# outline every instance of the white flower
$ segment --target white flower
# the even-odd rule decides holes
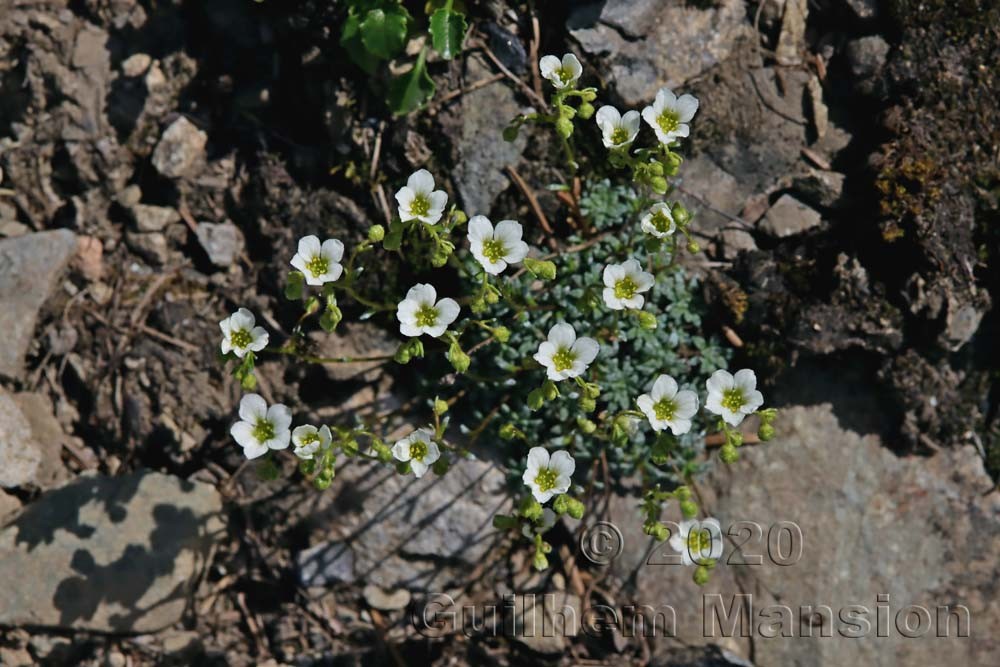
[[[575,469],[575,462],[572,456],[565,450],[559,450],[550,456],[548,451],[542,447],[534,447],[528,452],[527,467],[522,477],[525,484],[530,488],[535,499],[540,503],[544,503],[554,496],[567,493],[571,484],[571,477]]]
[[[504,271],[508,265],[522,261],[528,253],[528,245],[522,241],[522,227],[518,222],[511,220],[502,220],[494,227],[486,216],[477,215],[470,218],[468,235],[473,255],[489,274],[497,275]]]
[[[661,88],[656,95],[653,105],[645,107],[642,112],[642,117],[654,130],[660,142],[666,144],[671,143],[674,139],[688,137],[690,129],[687,123],[691,121],[698,109],[699,101],[693,96],[688,94],[682,95],[679,99],[669,88]]]
[[[573,327],[565,322],[552,326],[548,335],[548,340],[541,343],[533,358],[547,369],[547,376],[550,380],[557,381],[580,376],[599,353],[599,345],[596,340],[586,337],[577,338]]]
[[[315,426],[309,425],[303,425],[295,428],[291,434],[291,438],[292,444],[296,447],[293,451],[295,455],[302,459],[308,460],[313,458],[314,454],[321,449],[327,449],[330,445],[332,438],[331,432],[328,426],[322,425],[318,430]]]
[[[621,264],[611,264],[605,267],[603,274],[604,285],[603,298],[606,305],[613,310],[632,309],[641,309],[644,303],[644,298],[642,294],[650,289],[654,283],[653,275],[642,270],[641,266],[637,260],[633,258]]]
[[[677,436],[687,433],[690,429],[692,424],[691,419],[698,410],[698,398],[694,391],[686,390],[678,391],[678,383],[670,375],[660,375],[654,383],[650,393],[639,396],[637,400],[638,406],[647,417],[652,428],[658,432],[668,427]]]
[[[668,543],[670,547],[680,554],[684,565],[695,565],[710,560],[717,560],[723,555],[723,542],[720,524],[715,518],[708,518],[701,521],[697,520],[682,521],[679,525],[679,531],[670,538]]]
[[[263,327],[255,326],[255,317],[247,308],[241,308],[236,312],[219,323],[224,335],[221,345],[222,354],[227,354],[231,351],[240,358],[244,358],[248,351],[256,352],[265,348],[269,340],[269,334]]]
[[[641,228],[643,232],[650,234],[658,238],[662,238],[670,235],[674,233],[676,226],[670,207],[665,203],[660,202],[654,205],[646,211],[641,220]]]
[[[239,445],[243,447],[245,456],[249,459],[257,458],[271,450],[283,450],[289,446],[290,436],[289,428],[292,418],[290,410],[284,404],[275,404],[269,408],[263,398],[257,394],[247,394],[241,400],[239,410],[240,421],[232,425],[230,432]]]
[[[320,244],[319,238],[311,234],[300,239],[298,246],[298,251],[291,260],[291,264],[297,269],[304,274],[306,282],[310,285],[320,285],[338,280],[344,270],[340,263],[344,253],[344,246],[341,241],[334,239],[329,239]]]
[[[543,534],[552,528],[555,524],[557,516],[551,508],[544,507],[540,524],[528,523],[522,524],[522,534],[529,539],[533,539],[536,533]]]
[[[637,136],[640,126],[640,113],[634,110],[627,111],[623,117],[616,108],[609,105],[604,105],[596,112],[595,119],[602,132],[602,140],[605,147],[610,149],[626,147],[632,143]]]
[[[571,53],[566,53],[561,60],[557,57],[552,55],[546,55],[540,59],[539,66],[542,77],[551,81],[553,85],[558,91],[573,86],[582,74],[582,67],[576,56]]]
[[[409,178],[406,186],[402,187],[395,195],[399,208],[400,220],[405,221],[416,219],[428,224],[435,224],[440,220],[447,203],[447,193],[441,190],[434,190],[435,184],[433,176],[424,168],[413,173]]]
[[[404,300],[398,304],[396,316],[400,323],[400,330],[403,335],[411,337],[416,337],[425,333],[436,338],[441,336],[447,329],[448,325],[457,318],[460,308],[457,302],[449,297],[436,301],[437,296],[435,288],[428,284],[417,284],[409,289]]]
[[[404,438],[396,442],[392,449],[393,456],[398,460],[404,462],[409,462],[411,469],[416,477],[421,477],[430,467],[435,462],[440,458],[440,451],[438,445],[432,440],[433,432],[426,428],[420,428]]]
[[[705,406],[708,411],[721,416],[728,423],[733,426],[739,425],[746,416],[756,411],[763,403],[763,397],[760,391],[756,391],[756,377],[754,371],[749,369],[742,369],[733,375],[724,370],[715,371],[707,381],[708,395]]]

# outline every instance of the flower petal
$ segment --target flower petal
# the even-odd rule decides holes
[[[264,443],[259,443],[255,441],[243,447],[245,457],[250,460],[258,458],[268,452],[269,450],[268,446]]]
[[[339,263],[343,257],[345,248],[344,244],[340,241],[336,239],[329,239],[323,242],[320,252],[321,256],[326,259],[331,263]]]
[[[425,169],[421,169],[411,174],[407,181],[407,187],[411,189],[414,193],[430,194],[434,190],[435,182],[433,176]]]
[[[241,399],[239,409],[239,415],[241,419],[252,424],[259,420],[267,418],[267,405],[265,400],[258,394],[252,393],[246,395]]]
[[[447,326],[456,320],[460,311],[460,306],[456,301],[450,298],[444,298],[437,302],[436,307],[438,311],[438,323]]]
[[[657,401],[661,400],[665,398],[670,399],[674,399],[678,392],[678,385],[675,379],[669,375],[663,374],[656,379],[653,385],[651,392],[652,397]]]
[[[432,305],[436,302],[437,296],[436,289],[431,285],[418,283],[409,289],[404,300],[415,302],[418,306],[428,305]]]
[[[494,231],[493,226],[488,218],[482,215],[476,215],[469,220],[468,227],[468,238],[471,244],[482,244],[483,241],[492,239]]]
[[[575,470],[575,461],[571,455],[566,450],[558,450],[551,455],[548,466],[551,469],[556,471],[558,475],[562,476],[571,477]]]
[[[267,419],[273,424],[275,433],[288,430],[292,420],[292,415],[290,409],[283,404],[273,404],[267,411]]]
[[[549,466],[550,458],[548,451],[542,447],[534,447],[529,450],[527,457],[527,470],[536,472],[541,469]]]
[[[679,122],[686,123],[692,120],[699,107],[699,101],[693,96],[689,94],[685,94],[678,98],[675,105],[675,108],[679,115]]]
[[[307,259],[317,256],[320,252],[321,247],[319,239],[314,235],[308,235],[301,238],[298,244],[298,254]]]
[[[523,234],[523,229],[520,223],[513,220],[501,220],[496,226],[494,233],[494,238],[503,243],[506,249],[521,241]]]
[[[728,371],[720,369],[714,372],[706,382],[707,389],[710,394],[716,393],[719,394],[734,387],[735,381],[733,376]]]
[[[561,68],[561,63],[558,57],[551,55],[546,55],[541,58],[539,62],[539,68],[542,76],[547,79],[552,79],[556,71]]]
[[[610,127],[611,131],[620,123],[622,116],[616,108],[610,105],[606,105],[599,108],[595,115],[596,124],[606,133]]]
[[[563,56],[562,63],[563,69],[570,74],[573,80],[578,79],[582,73],[582,66],[575,54],[568,53]]]
[[[565,323],[558,323],[550,328],[548,335],[548,341],[558,348],[567,347],[571,347],[576,339],[576,334],[572,325]]]
[[[258,443],[253,436],[253,425],[246,421],[240,421],[233,424],[230,429],[230,434],[239,445],[244,448]]]
[[[676,405],[675,416],[679,419],[690,419],[693,415],[697,413],[698,407],[698,398],[696,393],[690,390],[681,390],[675,395],[674,400]]]
[[[598,355],[600,347],[597,341],[588,337],[581,337],[575,341],[572,347],[573,352],[577,355],[577,359],[585,365],[589,365]]]
[[[624,265],[616,264],[608,264],[603,271],[603,282],[606,287],[614,288],[616,284],[626,276],[626,272]]]
[[[737,371],[733,377],[734,385],[740,389],[745,394],[753,391],[756,389],[757,381],[754,371],[750,369],[742,369]]]

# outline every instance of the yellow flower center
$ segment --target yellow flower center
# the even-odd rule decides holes
[[[614,289],[615,296],[619,299],[631,299],[635,294],[639,286],[629,277],[627,275],[626,277],[616,282]]]
[[[418,217],[426,215],[430,209],[430,202],[428,197],[418,193],[414,198],[410,205],[411,213]]]
[[[733,412],[737,412],[745,405],[746,401],[741,389],[734,387],[723,392],[723,397],[720,404],[725,408]]]
[[[666,134],[673,132],[679,129],[680,124],[679,115],[678,113],[670,109],[664,109],[656,120],[661,130]]]
[[[249,331],[244,329],[231,331],[230,340],[233,347],[241,349],[248,347],[252,341],[252,337]]]
[[[423,461],[428,452],[428,448],[426,443],[422,441],[415,441],[410,444],[409,451],[411,459],[419,461]]]
[[[417,326],[425,327],[434,326],[437,322],[439,312],[433,305],[422,305],[417,312],[416,317],[416,322]]]
[[[701,556],[702,553],[707,551],[710,553],[712,538],[710,532],[706,529],[699,529],[690,531],[688,538],[688,545],[689,551],[692,556]]]
[[[614,144],[621,144],[627,142],[629,138],[629,134],[627,130],[623,127],[616,127],[612,132],[611,139]]]
[[[274,426],[268,419],[259,419],[255,425],[252,434],[257,441],[261,443],[265,442],[273,438],[275,434]]]
[[[538,473],[535,479],[535,482],[539,489],[544,492],[552,489],[556,486],[557,474],[555,470],[547,468],[542,468]]]
[[[563,84],[570,82],[573,78],[573,74],[568,68],[561,67],[555,71],[556,75]]]
[[[492,239],[484,241],[482,250],[483,254],[490,262],[495,263],[504,257],[508,253],[502,241]]]
[[[310,432],[300,438],[301,446],[307,446],[320,441],[318,434]]]
[[[326,274],[329,268],[329,263],[327,259],[320,255],[316,255],[309,260],[306,264],[307,270],[311,273],[313,277],[318,277]]]
[[[673,420],[677,409],[677,403],[671,400],[664,398],[654,404],[653,408],[655,416],[658,420],[669,421]]]
[[[572,368],[573,364],[576,360],[576,356],[570,348],[562,347],[553,356],[553,362],[555,370],[560,372]]]
[[[671,229],[671,221],[663,210],[658,210],[652,215],[651,222],[656,230],[661,233],[668,233]]]

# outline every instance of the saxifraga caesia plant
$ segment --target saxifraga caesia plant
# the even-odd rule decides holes
[[[496,415],[511,417],[494,431],[501,439],[521,444],[524,493],[513,515],[496,515],[493,525],[534,542],[534,566],[544,570],[551,547],[543,538],[557,516],[583,517],[582,487],[574,485],[578,454],[593,460],[595,451],[614,450],[635,469],[672,469],[671,475],[646,475],[641,510],[645,532],[681,552],[682,562],[695,566],[694,581],[703,585],[722,554],[721,531],[715,519],[697,520],[693,475],[698,469],[677,456],[712,423],[724,436],[718,459],[728,464],[737,460],[744,437],[738,427],[751,413],[760,417],[759,439],[773,438],[776,410],[764,408],[753,370],[714,370],[727,359],[700,338],[702,357],[683,360],[681,383],[663,368],[644,368],[641,357],[675,345],[678,332],[660,328],[685,321],[661,312],[684,306],[662,298],[684,294],[685,280],[674,262],[684,236],[689,252],[700,250],[687,231],[692,217],[681,203],[652,198],[667,194],[683,159],[675,152],[698,108],[697,99],[661,88],[652,104],[640,112],[592,107],[598,90],[578,87],[583,68],[573,54],[541,58],[541,75],[553,84],[552,112],[518,116],[503,133],[510,140],[526,122],[554,126],[571,172],[578,170],[573,143],[575,123],[595,118],[610,167],[629,171],[636,193],[620,211],[614,188],[597,182],[581,202],[599,235],[544,256],[531,248],[520,222],[467,215],[452,204],[426,169],[413,173],[395,195],[399,213],[387,227],[373,225],[366,240],[348,251],[339,240],[304,236],[291,259],[285,295],[305,307],[290,339],[281,347],[268,347],[269,334],[244,307],[221,322],[223,358],[235,363],[234,374],[248,392],[256,387],[254,368],[258,353],[288,354],[308,363],[388,361],[389,357],[325,358],[311,356],[303,341],[305,326],[314,318],[330,334],[344,318],[337,298],[352,300],[365,310],[361,318],[380,317],[397,325],[403,340],[391,359],[403,365],[441,348],[451,370],[477,391],[449,382],[453,395],[432,400],[429,423],[415,423],[409,435],[390,445],[378,432],[374,418],[351,425],[294,425],[290,409],[251,392],[243,397],[231,434],[249,459],[261,459],[258,471],[265,479],[278,476],[273,451],[291,448],[303,471],[321,491],[331,485],[338,457],[359,457],[396,467],[399,474],[446,474],[455,458],[472,456],[469,449]],[[432,277],[390,300],[375,300],[358,288],[364,273],[363,257],[381,248],[450,285],[457,274],[467,289],[453,298],[439,292]],[[491,397],[497,404],[476,429],[448,427],[465,394]],[[513,395],[535,414],[550,413],[552,438],[521,420],[505,405]],[[685,519],[674,536],[660,518],[666,501],[676,500]],[[695,372],[708,374],[703,395],[684,382]],[[636,147],[644,122],[654,132],[648,147]],[[606,229],[615,215],[625,213],[625,229]],[[650,376],[631,378],[627,370],[639,368]]]

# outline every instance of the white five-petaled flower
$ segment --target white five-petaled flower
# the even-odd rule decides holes
[[[571,477],[575,469],[575,462],[572,456],[565,450],[558,450],[550,456],[549,452],[543,447],[534,447],[528,452],[527,467],[522,478],[524,483],[530,488],[535,499],[540,503],[544,503],[554,496],[567,493],[571,484]]]
[[[403,335],[411,337],[416,337],[425,333],[436,338],[441,336],[458,316],[460,308],[457,302],[450,298],[444,298],[438,301],[435,288],[428,284],[417,284],[410,288],[404,300],[398,304],[396,316],[400,323],[400,330]]]
[[[400,218],[403,222],[416,219],[428,224],[436,224],[441,218],[448,200],[447,193],[442,190],[434,190],[435,184],[433,176],[426,169],[420,169],[409,177],[406,185],[396,192],[395,197],[398,203]]]
[[[746,416],[756,411],[763,403],[763,397],[760,391],[756,390],[756,377],[754,371],[749,369],[738,370],[734,376],[725,370],[716,370],[707,381],[708,394],[705,406],[707,410],[722,417],[727,423],[733,426],[739,425]]]
[[[640,112],[633,110],[627,111],[623,116],[614,106],[604,105],[596,112],[595,119],[602,132],[602,141],[606,148],[613,149],[626,147],[632,143],[637,136],[640,126]]]
[[[531,523],[526,523],[522,525],[522,535],[532,540],[535,534],[543,534],[552,528],[555,524],[557,516],[551,508],[545,507],[539,524]]]
[[[658,238],[664,238],[674,233],[676,226],[670,207],[665,203],[660,202],[655,204],[649,208],[641,219],[641,230]]]
[[[518,222],[511,220],[498,221],[495,228],[489,219],[481,215],[477,215],[470,218],[468,235],[473,255],[488,274],[497,275],[504,271],[508,265],[518,263],[526,257],[529,247],[522,239],[523,229]]]
[[[636,259],[632,258],[621,264],[611,264],[606,266],[603,273],[603,279],[605,286],[603,293],[603,298],[606,305],[613,310],[632,309],[641,309],[644,303],[643,293],[649,290],[655,284],[653,275],[642,270],[641,265]]]
[[[661,143],[668,144],[678,138],[688,137],[690,129],[687,123],[691,121],[698,109],[699,102],[694,96],[687,94],[677,97],[669,88],[661,88],[656,95],[653,105],[645,107],[642,112],[642,118],[652,127]]]
[[[703,520],[690,520],[682,521],[679,525],[679,531],[670,537],[668,545],[680,555],[684,565],[695,565],[717,560],[723,555],[723,542],[721,528],[719,522],[713,518],[708,518]]]
[[[439,446],[433,441],[433,432],[426,428],[420,428],[404,438],[396,442],[392,449],[393,456],[400,461],[410,463],[410,467],[416,477],[421,477],[440,456]]]
[[[293,453],[298,457],[305,460],[311,459],[321,449],[326,449],[330,446],[332,439],[330,428],[324,424],[320,428],[310,425],[303,425],[295,428],[291,434],[291,440],[294,447]]]
[[[555,55],[547,55],[541,58],[539,64],[541,74],[543,78],[548,79],[558,91],[575,85],[582,73],[582,65],[574,54],[566,53],[561,60]]]
[[[690,429],[692,424],[691,419],[696,413],[698,408],[698,398],[694,391],[686,390],[678,390],[678,384],[671,376],[663,374],[659,376],[654,383],[650,393],[639,396],[636,403],[648,419],[650,424],[655,431],[659,432],[669,427],[673,434],[678,436],[687,433]]]
[[[320,285],[338,280],[342,274],[343,268],[340,263],[344,253],[344,246],[341,241],[334,239],[329,239],[320,244],[319,238],[314,235],[308,235],[299,240],[297,252],[290,262],[294,267],[304,274],[306,282],[310,285]]]
[[[247,308],[241,308],[236,312],[219,323],[223,333],[223,339],[221,345],[222,354],[234,353],[240,358],[244,358],[248,351],[256,352],[265,348],[269,340],[269,334],[263,327],[255,326],[255,317]]]
[[[580,376],[597,356],[599,351],[599,345],[596,340],[588,337],[577,338],[574,328],[570,324],[560,323],[550,328],[548,340],[541,343],[533,358],[546,368],[548,380],[558,381]]]
[[[231,426],[230,432],[239,445],[243,447],[245,456],[249,459],[256,459],[271,450],[281,450],[289,447],[290,435],[289,429],[292,419],[290,410],[284,404],[276,404],[269,407],[261,396],[255,393],[245,395],[241,400],[239,408],[240,421]]]

